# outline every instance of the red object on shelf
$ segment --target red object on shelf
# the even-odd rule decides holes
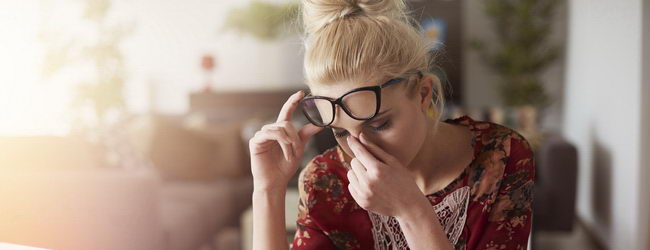
[[[211,92],[212,90],[212,86],[211,74],[214,70],[216,66],[216,62],[215,58],[211,55],[209,54],[205,54],[201,59],[201,67],[205,73],[206,77],[206,78],[203,90],[205,92]]]
[[[214,70],[215,65],[215,61],[213,56],[209,55],[204,55],[202,58],[201,62],[201,66],[204,70],[209,72]]]

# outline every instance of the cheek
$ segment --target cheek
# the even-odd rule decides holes
[[[384,136],[385,140],[384,148],[390,151],[392,155],[404,165],[408,165],[419,151],[422,144],[426,137],[426,121],[414,114],[405,111],[401,116],[409,118],[398,119],[399,123],[395,123],[391,131]]]
[[[412,138],[410,138],[412,132],[408,130],[395,131],[396,138],[389,138],[391,139],[381,146],[401,163],[404,164],[407,159],[409,151],[413,150],[412,149]]]

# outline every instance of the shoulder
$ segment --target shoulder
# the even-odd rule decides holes
[[[508,166],[506,170],[510,173],[513,172],[518,172],[522,171],[529,172],[530,178],[534,177],[535,157],[531,144],[519,133],[514,130],[510,138],[510,146]]]
[[[472,195],[476,200],[488,202],[494,201],[499,191],[505,188],[511,188],[511,184],[516,184],[522,181],[532,180],[534,176],[534,158],[532,149],[528,141],[517,131],[506,126],[486,121],[478,121],[470,119],[464,119],[474,133],[477,150],[470,175],[469,183],[472,187]]]
[[[529,235],[531,223],[535,168],[533,151],[527,139],[515,130],[502,125],[488,122],[477,122],[476,126],[481,128],[477,142],[478,157],[472,170],[471,183],[471,199],[479,204],[476,212],[482,220],[484,219],[487,223],[479,237],[477,246],[489,248],[494,246],[506,249],[517,249],[525,247]]]
[[[480,140],[484,151],[497,155],[497,159],[503,164],[503,182],[508,183],[514,177],[519,178],[521,177],[511,175],[525,175],[530,178],[534,178],[534,168],[535,164],[534,155],[531,145],[525,137],[515,130],[502,125],[484,122],[490,125]]]
[[[535,164],[533,151],[530,144],[521,134],[514,130],[508,129],[511,131],[505,134],[500,146],[504,152],[505,157],[502,159],[503,163],[499,165],[500,177],[490,196],[488,204],[492,204],[489,216],[487,221],[496,222],[510,230],[529,230],[530,226],[530,218],[532,211],[532,204],[534,188]],[[527,237],[527,233],[521,237]]]
[[[519,133],[513,129],[503,125],[487,121],[475,120],[466,115],[455,119],[449,119],[446,121],[453,123],[466,126],[472,131],[474,138],[473,142],[479,156],[493,160],[499,160],[504,163],[508,163],[509,158],[530,155],[532,158],[532,151],[531,144]],[[482,161],[487,159],[478,159]]]

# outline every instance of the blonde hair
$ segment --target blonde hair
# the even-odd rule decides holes
[[[409,16],[404,0],[302,0],[302,16],[304,32],[304,71],[308,86],[325,85],[343,81],[364,82],[378,82],[397,77],[412,71],[429,72],[433,64],[432,46],[426,42],[419,30],[419,24]],[[444,109],[444,94],[442,86],[438,78],[434,76],[434,102],[437,108],[429,107],[427,114],[435,120],[439,120]],[[407,98],[415,98],[420,86],[421,80],[416,84],[408,84]]]

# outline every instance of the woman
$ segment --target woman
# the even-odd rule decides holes
[[[300,201],[296,235],[291,245],[292,249],[526,249],[531,225],[531,207],[534,175],[534,158],[528,142],[513,130],[496,124],[474,120],[467,116],[439,122],[444,103],[442,86],[438,78],[427,72],[433,64],[428,44],[424,43],[408,15],[403,0],[303,0],[303,18],[306,35],[304,68],[310,93],[307,97],[301,91],[292,95],[284,105],[275,123],[265,125],[249,142],[252,172],[254,179],[253,210],[253,249],[287,249],[284,213],[284,199],[288,181],[296,172],[306,144],[310,137],[325,128],[333,130],[338,145],[313,158],[299,174]],[[290,121],[295,110],[299,110],[312,122],[301,128],[295,128]]]

